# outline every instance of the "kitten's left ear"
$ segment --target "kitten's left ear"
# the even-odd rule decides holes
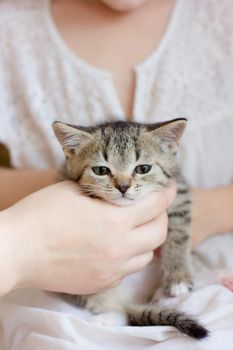
[[[92,134],[84,130],[79,129],[78,127],[55,121],[52,125],[53,129],[54,132],[58,140],[62,146],[65,153],[66,154],[71,154],[75,152],[75,149],[83,145],[92,138]]]
[[[179,118],[179,119],[170,120],[170,121],[163,123],[161,123],[161,125],[156,127],[152,132],[157,139],[158,137],[162,145],[163,146],[175,152],[176,152],[181,138],[185,129],[187,123],[187,119],[183,118]]]

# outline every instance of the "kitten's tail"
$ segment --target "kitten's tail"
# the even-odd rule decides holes
[[[184,313],[175,310],[169,309],[165,309],[155,304],[147,304],[143,305],[130,305],[127,309],[127,313],[128,317],[129,325],[134,326],[140,326],[167,325],[176,327],[179,331],[187,335],[196,339],[202,339],[208,336],[209,333],[208,330],[201,325],[194,319]]]

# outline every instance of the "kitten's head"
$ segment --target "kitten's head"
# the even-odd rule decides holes
[[[144,196],[148,193],[160,189],[169,185],[176,173],[176,155],[178,144],[186,125],[186,119],[175,119],[164,123],[146,124],[142,124],[131,122],[118,122],[102,124],[95,127],[85,127],[68,125],[61,122],[53,122],[53,128],[56,136],[63,148],[66,158],[66,174],[68,178],[77,181],[82,190],[89,195],[94,196],[119,205],[124,205]]]

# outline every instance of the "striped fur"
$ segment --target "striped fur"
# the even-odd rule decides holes
[[[82,127],[69,125],[55,121],[53,127],[56,135],[64,150],[66,157],[66,163],[60,179],[70,179],[76,181],[86,195],[103,199],[114,204],[125,205],[144,196],[150,192],[160,190],[170,185],[171,181],[176,179],[178,188],[176,200],[168,211],[169,223],[167,239],[161,249],[161,289],[155,292],[151,300],[145,305],[132,305],[132,301],[125,299],[120,286],[99,294],[87,296],[64,295],[69,301],[79,306],[84,307],[95,314],[117,310],[126,313],[130,325],[144,326],[157,325],[168,325],[176,327],[181,332],[197,339],[201,339],[208,335],[208,331],[192,318],[174,310],[167,310],[158,306],[157,302],[161,294],[168,296],[178,296],[192,289],[192,280],[190,270],[189,254],[191,215],[191,208],[192,202],[189,189],[181,175],[177,170],[176,157],[177,148],[186,123],[185,119],[176,119],[165,123],[145,124],[122,122],[108,123],[93,127]],[[105,167],[109,169],[108,175],[102,176],[96,175],[92,169],[97,166]],[[151,165],[150,171],[143,175],[136,172],[136,167],[145,164]],[[127,189],[123,194],[122,188]]]
[[[128,308],[127,310],[129,325],[134,326],[154,326],[158,325],[169,326],[173,326],[177,328],[181,332],[187,335],[196,339],[200,339],[204,338],[208,335],[208,331],[194,319],[184,313],[178,312],[175,310],[169,309],[165,309],[155,305],[147,305],[133,306]]]

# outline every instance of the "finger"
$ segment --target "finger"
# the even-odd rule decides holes
[[[145,198],[136,202],[129,206],[125,207],[117,208],[120,212],[123,221],[127,222],[129,227],[135,227],[146,223],[156,218],[170,206],[175,197],[176,193],[176,189],[175,185],[173,185],[166,190],[159,192],[154,192],[150,194]]]
[[[127,249],[127,253],[131,256],[135,256],[141,254],[142,254],[155,249],[165,242],[167,234],[167,226],[168,222],[167,213],[161,214],[157,219],[138,227],[131,231],[131,233],[127,235],[124,247]]]
[[[132,257],[124,264],[124,268],[122,272],[122,277],[126,276],[127,275],[141,270],[151,262],[154,256],[153,251],[152,251]]]
[[[177,191],[177,186],[175,181],[173,181],[169,187],[165,190],[165,193],[167,196],[169,207],[172,204],[176,197]]]

